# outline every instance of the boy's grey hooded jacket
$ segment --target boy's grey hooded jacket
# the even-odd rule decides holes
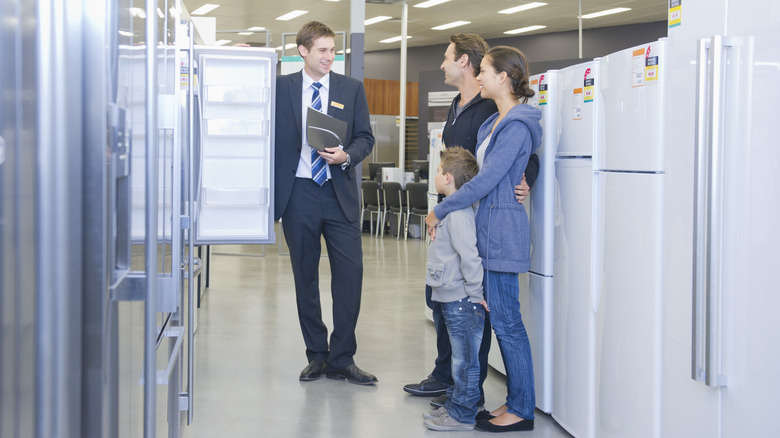
[[[486,149],[483,164],[478,174],[454,193],[446,198],[433,209],[436,217],[441,219],[451,212],[480,201],[479,209],[476,215],[477,245],[484,269],[492,271],[515,273],[526,272],[530,267],[530,232],[528,220],[523,205],[518,203],[515,197],[514,186],[520,183],[530,155],[535,152],[541,142],[542,130],[540,123],[541,111],[525,103],[513,107],[495,128]],[[498,112],[485,121],[479,129],[477,148],[490,133]]]

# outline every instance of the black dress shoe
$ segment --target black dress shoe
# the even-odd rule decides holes
[[[488,420],[477,420],[475,428],[477,430],[487,432],[507,432],[526,431],[530,431],[534,429],[534,420],[528,419],[525,419],[509,425],[499,426],[501,425],[495,425]]]
[[[325,370],[326,366],[325,362],[320,360],[313,360],[301,371],[299,379],[301,381],[312,381],[320,379],[322,377]]]
[[[328,370],[325,376],[329,379],[345,379],[350,383],[361,385],[371,385],[378,382],[378,379],[373,375],[363,371],[354,364],[351,364],[345,368],[338,370]]]
[[[495,418],[488,410],[483,410],[477,413],[475,418],[477,421],[484,420],[489,420]]]
[[[450,385],[441,382],[430,376],[419,383],[406,384],[403,389],[408,393],[417,396],[429,396],[433,397],[445,395]]]

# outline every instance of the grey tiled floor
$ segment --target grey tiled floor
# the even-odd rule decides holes
[[[410,396],[401,390],[404,384],[421,380],[431,371],[435,354],[435,337],[432,323],[424,316],[423,284],[426,248],[420,238],[397,241],[394,237],[374,238],[364,233],[364,282],[362,308],[357,330],[358,350],[355,360],[359,367],[378,376],[379,385],[366,387],[325,379],[305,383],[298,380],[299,373],[306,364],[304,346],[297,320],[290,260],[277,245],[257,246],[212,246],[211,283],[198,314],[198,326],[195,338],[196,364],[194,423],[183,427],[182,436],[187,438],[214,437],[394,437],[490,436],[481,432],[436,432],[425,429],[420,412],[429,408],[428,398]],[[535,431],[502,435],[534,437],[570,437],[550,416],[537,411]],[[505,396],[505,378],[491,369],[485,386],[488,409],[502,405]],[[331,328],[330,272],[327,258],[323,258],[320,267],[320,282],[323,300],[323,316]]]

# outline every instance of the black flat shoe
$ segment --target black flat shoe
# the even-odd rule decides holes
[[[361,385],[371,385],[378,382],[378,379],[372,374],[365,372],[358,368],[355,364],[352,364],[343,369],[337,370],[328,370],[325,376],[329,379],[345,379],[350,383]]]
[[[313,360],[301,371],[299,379],[301,381],[312,381],[320,379],[322,377],[325,370],[326,366],[325,362],[320,360]]]
[[[480,431],[497,433],[502,432],[530,431],[534,429],[534,420],[525,419],[512,424],[503,426],[495,425],[487,420],[478,420],[476,423],[475,429]]]
[[[489,410],[483,410],[479,412],[478,412],[475,417],[476,421],[487,420],[489,420],[495,418],[495,416],[491,415]]]

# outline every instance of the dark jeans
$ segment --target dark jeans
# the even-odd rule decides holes
[[[469,302],[469,298],[464,298],[459,301],[440,303],[452,347],[452,372],[455,382],[447,391],[448,400],[444,406],[452,418],[459,422],[467,424],[474,424],[477,412],[477,403],[480,397],[479,384],[480,370],[478,360],[478,354],[481,344],[484,328],[485,309],[482,305]]]
[[[432,291],[431,287],[426,285],[425,292],[427,306],[432,310],[437,341],[437,356],[434,369],[431,375],[438,381],[449,385],[453,385],[452,370],[452,349],[442,311],[441,303],[432,301]],[[485,312],[485,326],[480,347],[478,356],[480,369],[479,382],[480,397],[484,397],[483,384],[487,376],[488,364],[488,354],[490,349],[492,336],[489,312]]]

